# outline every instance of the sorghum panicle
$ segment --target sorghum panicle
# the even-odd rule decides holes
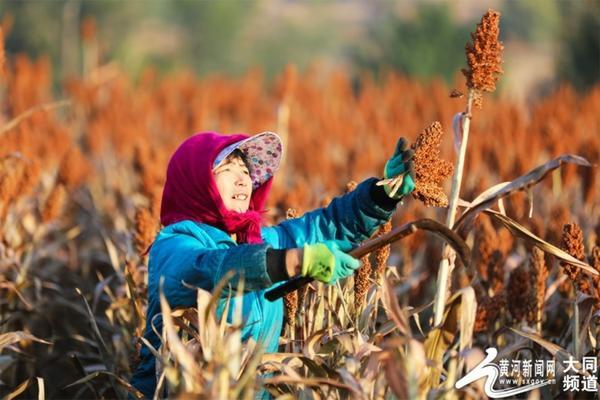
[[[590,261],[594,269],[600,273],[600,246],[594,246],[591,254]],[[600,275],[594,275],[592,279],[593,279],[594,292],[595,304],[596,309],[600,309]]]
[[[532,324],[540,322],[545,302],[546,288],[546,282],[549,272],[545,262],[544,252],[537,247],[533,246],[529,257],[530,273],[530,285],[534,289],[530,295],[528,316],[527,319]]]
[[[9,208],[19,197],[27,195],[31,190],[35,188],[39,181],[40,171],[39,164],[34,160],[28,160],[17,157],[7,156],[4,160],[0,160],[0,221],[6,217]]]
[[[294,291],[289,293],[284,296],[285,318],[285,322],[288,326],[293,327],[296,325],[296,317],[298,312],[299,304],[301,304],[298,291]],[[289,208],[286,212],[286,219],[293,219],[298,217],[297,211],[293,208]],[[304,289],[302,293],[306,293]]]
[[[357,182],[353,181],[349,181],[346,185],[345,189],[345,193],[348,193],[354,190],[357,186],[358,185]]]
[[[505,272],[504,270],[505,258],[500,250],[495,250],[491,255],[490,260],[488,266],[488,283],[490,291],[494,295],[498,295],[503,291],[504,287],[504,280]]]
[[[65,188],[62,184],[56,184],[48,196],[44,208],[42,212],[42,218],[43,222],[48,222],[59,218],[62,213],[65,203],[67,199],[67,192]]]
[[[581,261],[585,260],[585,254],[583,236],[582,230],[576,223],[564,224],[561,240],[561,248],[575,258]],[[591,294],[591,289],[589,280],[586,274],[580,272],[578,267],[562,261],[560,264],[571,281],[577,290],[587,294]]]
[[[285,311],[285,323],[289,326],[293,328],[296,324],[296,315],[298,308],[298,291],[294,291],[285,295],[283,299],[284,303]]]
[[[374,278],[376,282],[380,283],[381,278],[385,275],[385,270],[386,270],[391,249],[391,245],[388,244],[374,251],[375,263],[373,270]],[[392,225],[391,220],[379,227],[378,231],[377,236],[381,236],[391,231]]]
[[[58,182],[65,185],[67,189],[72,190],[84,183],[91,171],[91,167],[82,152],[76,147],[71,147],[62,158],[59,168],[58,175]]]
[[[530,272],[526,264],[522,264],[511,272],[508,280],[507,293],[507,298],[508,308],[513,318],[517,321],[521,321],[527,317],[530,308],[530,304],[532,289],[530,279]]]
[[[488,279],[488,268],[491,258],[492,253],[496,250],[498,250],[497,234],[489,218],[485,215],[480,215],[476,222],[474,244],[473,248],[474,252],[474,258],[477,270],[482,280],[487,281]]]
[[[153,216],[148,208],[137,208],[135,215],[135,226],[134,241],[137,251],[141,254],[145,253],[153,241],[159,229],[159,223]]]
[[[487,331],[490,326],[497,320],[502,310],[506,304],[506,300],[503,293],[491,297],[484,295],[476,300],[478,302],[475,321],[474,332],[482,332]]]
[[[370,254],[367,254],[360,259],[361,265],[354,273],[354,297],[355,313],[359,313],[364,303],[366,295],[370,285],[369,279],[372,273],[372,266],[370,260]],[[355,181],[351,181],[346,184],[345,193],[348,193],[352,191],[357,187],[357,183]]]
[[[362,265],[354,273],[354,278],[355,286],[354,290],[355,298],[355,312],[358,314],[364,304],[366,295],[370,286],[369,278],[372,272],[372,266],[370,260],[370,254],[367,254],[360,259]]]
[[[415,175],[415,189],[412,193],[413,197],[429,206],[444,207],[448,207],[448,199],[441,186],[444,180],[453,174],[453,166],[450,162],[440,159],[440,148],[443,132],[442,126],[439,122],[435,121],[422,132],[411,146],[415,153],[413,158]]]
[[[82,21],[80,30],[81,34],[81,37],[84,42],[88,42],[92,41],[96,37],[96,33],[97,29],[95,19],[92,17],[87,17]]]
[[[483,16],[474,33],[470,33],[472,42],[467,44],[465,48],[469,68],[461,70],[466,78],[468,87],[481,91],[493,92],[496,88],[496,82],[503,71],[501,65],[503,61],[502,58],[503,44],[498,40],[499,34],[500,13],[490,9]]]

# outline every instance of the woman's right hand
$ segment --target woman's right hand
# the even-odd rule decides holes
[[[352,274],[360,265],[360,261],[345,253],[353,248],[349,242],[340,240],[331,240],[315,244],[305,245],[303,250],[302,265],[302,276],[308,276],[320,281],[331,285],[336,283],[339,279],[344,278]]]

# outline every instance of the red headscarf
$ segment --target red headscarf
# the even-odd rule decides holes
[[[230,234],[236,234],[236,238],[239,243],[262,243],[260,231],[267,196],[270,190],[272,182],[272,177],[253,190],[248,211],[243,213],[227,210],[224,205],[213,177],[213,163],[219,152],[229,145],[240,141],[250,136],[242,134],[226,136],[211,132],[196,134],[185,140],[178,148],[169,161],[166,180],[163,192],[161,207],[161,223],[166,226],[184,220],[189,220],[209,224],[225,231]]]

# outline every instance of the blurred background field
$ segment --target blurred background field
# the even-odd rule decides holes
[[[502,12],[500,39],[505,43],[504,70],[496,92],[483,97],[482,107],[474,111],[461,198],[470,201],[491,186],[513,179],[564,153],[584,156],[593,167],[566,165],[529,190],[512,193],[502,204],[509,216],[539,236],[600,270],[600,207],[596,168],[600,159],[600,1],[465,1],[451,2],[422,1],[384,2],[302,2],[8,1],[0,4],[0,15],[5,49],[0,76],[0,357],[0,394],[55,398],[94,398],[123,396],[136,359],[143,319],[147,259],[143,254],[159,228],[160,197],[168,159],[181,140],[198,131],[258,133],[267,130],[280,132],[286,144],[283,169],[275,180],[269,203],[269,223],[325,204],[345,191],[349,182],[379,175],[399,136],[412,140],[434,121],[440,121],[445,132],[441,148],[443,158],[454,162],[452,117],[465,109],[465,97],[449,96],[454,90],[467,94],[461,68],[466,68],[465,45],[482,14],[491,6]],[[190,351],[203,372],[203,386],[185,386],[190,377],[176,354],[165,361],[172,394],[191,393],[211,399],[222,388],[227,395],[251,395],[256,379],[233,379],[255,368],[304,379],[300,384],[271,381],[274,392],[301,396],[382,398],[410,393],[479,397],[482,392],[457,391],[425,377],[439,375],[440,365],[425,367],[425,354],[443,364],[443,374],[448,377],[466,340],[446,324],[451,339],[432,350],[431,306],[442,242],[421,232],[393,245],[380,264],[387,268],[384,276],[392,289],[384,289],[380,276],[374,276],[364,304],[355,303],[352,279],[338,291],[315,285],[307,295],[305,312],[293,317],[283,336],[281,358],[254,364],[249,352],[236,368],[190,345]],[[473,285],[477,300],[469,349],[523,344],[504,327],[532,327],[537,335],[576,355],[597,355],[597,314],[600,292],[597,279],[587,291],[550,256],[540,256],[529,242],[517,239],[497,222],[482,214],[465,238],[473,248],[475,271],[458,271],[453,284],[453,294]],[[392,220],[394,226],[426,216],[444,222],[446,211],[408,199]],[[575,300],[590,319],[576,330],[572,325]],[[406,365],[422,365],[412,381],[406,378]],[[588,333],[583,341],[575,338],[579,328]],[[227,370],[226,384],[214,377]],[[314,301],[327,297],[327,308]]]
[[[501,83],[501,90],[513,98],[524,99],[547,93],[558,81],[567,80],[582,90],[597,81],[599,52],[597,42],[598,2],[593,0],[569,1],[552,0],[488,1],[463,0],[451,2],[431,1],[371,2],[349,1],[321,2],[276,1],[240,2],[181,1],[171,2],[149,1],[5,1],[0,6],[5,25],[10,26],[5,48],[9,54],[24,53],[33,58],[46,57],[53,66],[54,88],[59,89],[62,77],[77,75],[99,64],[115,62],[135,80],[149,66],[162,73],[190,70],[202,76],[213,73],[239,77],[252,68],[260,68],[268,79],[272,79],[290,62],[302,70],[314,63],[328,69],[343,67],[356,76],[366,70],[377,72],[389,68],[415,78],[427,80],[439,77],[450,83],[464,62],[462,50],[474,23],[490,7],[502,12],[501,40],[506,44],[506,73]]]

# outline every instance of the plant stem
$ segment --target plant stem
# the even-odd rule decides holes
[[[573,334],[574,348],[575,358],[578,359],[580,358],[580,346],[579,337],[580,331],[579,327],[580,317],[579,308],[577,302],[577,298],[573,303],[574,310],[573,327]]]
[[[446,221],[446,225],[451,229],[455,221],[458,202],[466,153],[474,93],[474,89],[469,89],[468,95],[467,106],[462,124],[462,137],[458,159],[452,182],[451,196],[449,202],[449,207]],[[434,308],[434,326],[438,325],[442,322],[447,295],[449,278],[451,273],[450,263],[450,259],[453,258],[454,253],[450,246],[445,245],[438,273],[437,286]]]
[[[8,131],[14,128],[24,120],[35,113],[39,111],[50,111],[54,109],[71,105],[71,100],[67,99],[49,103],[39,104],[28,109],[11,120],[2,127],[0,129],[0,137]]]

